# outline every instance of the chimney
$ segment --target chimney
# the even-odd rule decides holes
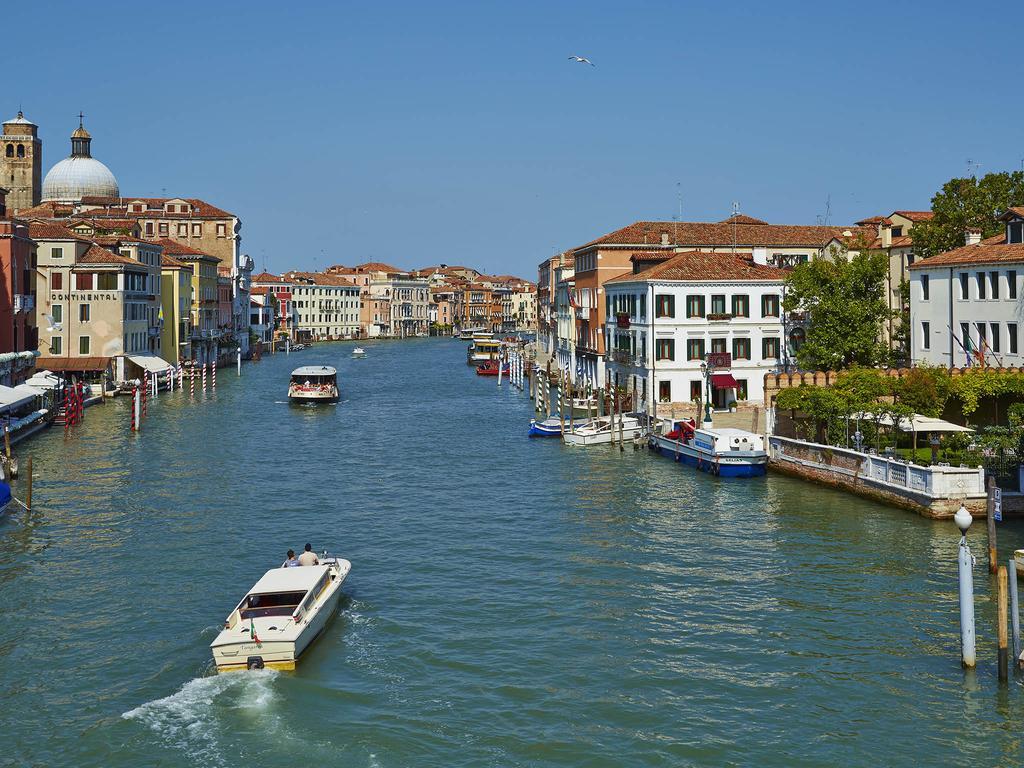
[[[767,247],[753,247],[753,264],[760,265],[767,266]]]
[[[670,244],[669,233],[666,231],[662,231],[661,236],[661,246],[667,246]]]
[[[891,247],[891,224],[884,222],[880,224],[879,233],[882,249],[886,249]]]
[[[966,231],[965,242],[968,246],[980,244],[982,233],[980,229],[971,228]]]

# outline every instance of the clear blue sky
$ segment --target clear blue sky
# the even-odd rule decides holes
[[[969,157],[985,172],[1020,168],[1024,154],[1024,108],[1018,85],[1022,15],[1004,2],[870,2],[848,3],[731,2],[197,3],[15,3],[3,10],[5,79],[0,107],[4,119],[22,104],[44,139],[44,171],[67,154],[80,108],[94,137],[93,153],[113,170],[125,195],[200,197],[242,216],[244,250],[274,271],[380,259],[405,267],[444,262],[534,278],[540,259],[637,219],[673,217],[680,183],[686,220],[722,220],[737,200],[743,212],[777,223],[816,223],[830,195],[832,224],[904,208],[927,208],[932,194],[951,176],[964,175]],[[571,53],[589,56],[595,68],[567,61]]]

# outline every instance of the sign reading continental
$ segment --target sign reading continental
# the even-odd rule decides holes
[[[103,300],[110,301],[117,301],[119,291],[112,291],[108,292],[101,292],[97,293],[93,292],[50,293],[50,301],[68,301],[72,300],[83,301],[99,301]]]

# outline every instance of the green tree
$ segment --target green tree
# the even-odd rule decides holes
[[[916,223],[912,229],[915,254],[920,257],[928,257],[964,245],[965,231],[972,228],[981,230],[984,238],[1002,232],[1002,226],[995,218],[1011,206],[1024,205],[1024,171],[989,173],[981,178],[954,178],[945,183],[942,188],[932,199],[932,210],[935,216],[931,221]]]
[[[896,402],[908,408],[911,412],[933,417],[940,417],[950,394],[951,380],[944,368],[921,366],[912,369],[896,383],[895,394]]]
[[[885,293],[885,283],[888,267],[886,255],[876,252],[862,252],[851,258],[844,250],[834,249],[818,258],[797,266],[787,279],[784,306],[787,312],[805,312],[809,322],[805,343],[795,352],[800,368],[811,370],[840,370],[853,365],[874,366],[885,359],[888,351],[880,341],[881,326],[889,316]]]

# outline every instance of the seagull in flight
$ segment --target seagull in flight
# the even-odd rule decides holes
[[[579,63],[583,63],[588,64],[593,67],[597,67],[588,58],[580,56],[575,55],[568,57],[568,58]]]

